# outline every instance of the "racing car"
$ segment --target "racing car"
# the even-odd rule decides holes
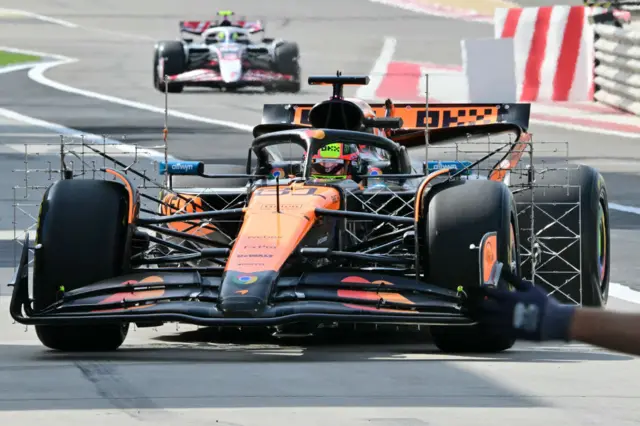
[[[500,271],[507,270],[517,277],[540,276],[545,264],[556,266],[538,284],[549,288],[549,297],[590,306],[603,306],[607,301],[610,263],[609,234],[606,188],[602,176],[592,167],[580,166],[570,175],[550,168],[540,171],[528,166],[520,179],[516,169],[531,139],[528,129],[530,104],[394,104],[390,99],[380,105],[343,97],[343,85],[367,85],[367,77],[338,75],[309,77],[309,84],[333,85],[332,97],[316,104],[264,104],[262,124],[255,126],[244,170],[212,173],[209,166],[197,161],[165,161],[159,165],[165,180],[156,211],[141,209],[141,190],[129,177],[133,169],[104,168],[115,180],[63,179],[51,185],[43,196],[36,234],[32,295],[28,287],[29,234],[14,278],[10,312],[16,322],[33,325],[43,346],[62,351],[115,350],[124,342],[131,322],[141,328],[176,322],[218,327],[270,329],[281,336],[344,326],[429,326],[434,344],[444,352],[500,352],[512,347],[513,339],[475,320],[471,312],[473,290],[483,286],[508,286]],[[417,147],[436,146],[473,135],[505,135],[513,138],[475,161],[417,159],[409,151]],[[577,279],[568,279],[561,270],[566,261],[579,266]],[[475,167],[487,159],[492,165],[485,174]],[[567,245],[567,232],[582,236]],[[530,207],[545,209],[533,220]]]
[[[269,38],[253,39],[254,35],[265,32],[261,21],[231,20],[232,11],[221,11],[222,20],[210,21],[179,21],[182,40],[160,41],[154,46],[153,71],[153,83],[155,88],[162,92],[178,93],[183,91],[185,86],[196,86],[216,88],[232,91],[244,87],[263,87],[268,93],[273,91],[296,93],[300,91],[300,82],[299,47],[296,43],[280,39]],[[192,36],[197,36],[200,40],[194,40]]]

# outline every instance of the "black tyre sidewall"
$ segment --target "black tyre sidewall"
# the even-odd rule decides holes
[[[510,233],[510,226],[513,222],[516,242],[519,242],[516,204],[509,190],[504,184],[490,181],[465,181],[454,185],[442,187],[432,194],[426,194],[424,203],[428,206],[428,218],[426,222],[427,240],[425,266],[428,270],[429,282],[441,286],[455,290],[460,284],[466,287],[479,285],[480,268],[478,251],[469,249],[470,244],[478,245],[485,233],[497,231],[498,261],[508,264]],[[519,254],[515,264],[520,271]]]
[[[299,48],[296,43],[286,42],[276,47],[274,55],[275,67],[275,71],[283,74],[294,75],[294,81],[277,82],[273,88],[269,89],[295,93],[300,91],[301,84],[300,81],[300,67],[297,59],[299,56]]]
[[[34,261],[33,292],[35,311],[41,310],[58,300],[61,294],[61,285],[67,292],[101,280],[121,275],[127,271],[130,257],[130,230],[127,223],[128,207],[128,195],[123,186],[115,182],[91,180],[64,180],[55,183],[45,192],[39,216],[35,243],[43,246],[35,252]],[[47,326],[36,326],[36,331],[42,343],[51,348],[67,350],[117,347],[127,334],[128,326],[115,324],[96,327],[70,326],[59,327]]]
[[[512,225],[517,249],[519,241],[516,204],[509,189],[503,183],[487,181],[461,181],[448,183],[434,189],[425,195],[423,204],[428,210],[426,224],[422,227],[426,232],[426,262],[424,266],[428,272],[427,282],[454,290],[460,285],[467,288],[480,285],[480,264],[478,250],[469,249],[471,244],[478,246],[483,236],[490,232],[497,232],[498,260],[509,266],[510,237]],[[498,352],[509,349],[515,343],[515,339],[488,328],[481,323],[474,326],[431,326],[431,333],[434,343],[444,352]],[[516,250],[515,268],[520,274],[520,261],[519,250]]]
[[[164,69],[166,75],[174,75],[182,73],[186,71],[186,58],[184,52],[182,43],[178,41],[165,41],[157,44],[154,54],[153,65],[153,82],[157,90],[164,92],[164,83],[162,83],[158,75],[157,69],[161,55],[165,57]],[[178,83],[169,83],[168,88],[169,92],[181,92],[185,85]]]

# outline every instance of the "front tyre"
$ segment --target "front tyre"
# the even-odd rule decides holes
[[[186,71],[186,58],[182,42],[178,41],[166,41],[158,43],[156,47],[153,62],[153,83],[155,88],[164,94],[165,88],[164,75],[175,75],[180,74]],[[182,92],[184,88],[184,84],[178,83],[168,83],[167,91],[170,93],[178,93]],[[163,63],[159,60],[163,58]]]
[[[274,71],[286,75],[292,76],[292,80],[288,81],[279,81],[266,89],[269,91],[278,91],[288,93],[298,93],[301,89],[301,70],[299,64],[299,48],[297,43],[285,42],[277,47],[275,50],[275,58],[274,56],[275,67]]]
[[[443,184],[432,188],[423,198],[423,207],[427,212],[427,219],[424,227],[426,231],[426,267],[428,272],[426,281],[436,285],[454,290],[461,286],[466,289],[480,286],[480,272],[479,253],[477,249],[470,249],[471,244],[478,245],[485,234],[492,232],[497,232],[497,261],[509,266],[518,275],[520,271],[520,260],[518,248],[518,229],[516,205],[508,187],[501,182],[487,181],[457,181]],[[512,347],[516,341],[481,324],[472,326],[432,326],[431,333],[434,344],[442,351],[452,353],[492,353],[504,351]]]
[[[116,182],[93,180],[62,180],[54,184],[45,192],[39,217],[35,243],[41,247],[35,252],[33,284],[34,309],[39,312],[58,300],[62,291],[68,292],[99,281],[121,275],[126,272],[131,254],[128,221],[128,194],[122,185]],[[56,326],[35,326],[36,334],[43,345],[54,350],[67,351],[105,351],[117,349],[125,341],[129,325],[116,323],[96,326],[78,326],[74,325]]]

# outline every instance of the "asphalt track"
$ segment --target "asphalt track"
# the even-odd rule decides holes
[[[512,351],[492,358],[443,356],[427,343],[382,345],[345,338],[346,343],[318,344],[300,342],[288,347],[227,341],[207,334],[183,333],[189,327],[166,326],[158,330],[132,331],[126,347],[118,353],[74,356],[46,353],[38,344],[32,331],[7,321],[0,328],[0,420],[3,424],[46,422],[53,424],[221,424],[234,425],[329,424],[352,425],[492,425],[509,422],[525,425],[542,423],[622,425],[636,423],[639,413],[637,375],[640,365],[633,358],[605,353],[580,345],[520,345]],[[2,6],[25,9],[80,25],[74,28],[25,19],[0,30],[5,45],[69,56],[81,60],[46,71],[46,77],[68,85],[162,107],[164,98],[150,87],[152,41],[176,37],[177,19],[196,19],[230,5],[220,2],[191,1],[179,6],[165,0],[149,2],[5,0]],[[438,63],[459,63],[460,38],[490,36],[490,26],[424,16],[360,0],[320,2],[295,0],[272,2],[247,1],[233,7],[236,11],[266,17],[270,33],[300,41],[305,73],[369,73],[386,35],[399,40],[394,57],[405,60],[428,60]],[[92,133],[127,134],[129,140],[148,146],[158,144],[163,123],[161,114],[62,92],[30,81],[25,71],[0,75],[0,108]],[[638,158],[637,141],[539,126],[536,133],[555,140],[571,140],[572,160],[598,165],[605,173],[612,201],[638,207],[637,190],[638,172],[622,162]],[[241,130],[171,117],[170,124],[171,152],[184,158],[203,158],[210,162],[236,162],[242,158],[250,135]],[[291,97],[256,94],[189,93],[171,98],[171,107],[194,115],[252,125],[258,122],[263,102],[280,102]],[[638,248],[638,216],[612,211],[614,281],[639,288],[635,254]],[[8,168],[19,168],[21,158],[17,148],[4,146],[0,158],[3,206],[11,179]],[[11,146],[30,141],[41,129],[0,121],[1,133],[24,133],[10,139]],[[314,101],[326,95],[323,90],[306,88],[294,101]],[[613,298],[610,307],[637,311],[636,306]],[[6,229],[7,207],[1,207],[2,229]],[[6,282],[9,270],[3,269],[1,279]],[[0,304],[7,307],[6,293]]]

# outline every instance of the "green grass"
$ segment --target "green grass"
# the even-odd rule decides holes
[[[0,50],[0,66],[14,65],[15,64],[39,61],[41,58],[37,56],[23,54],[4,51]]]

